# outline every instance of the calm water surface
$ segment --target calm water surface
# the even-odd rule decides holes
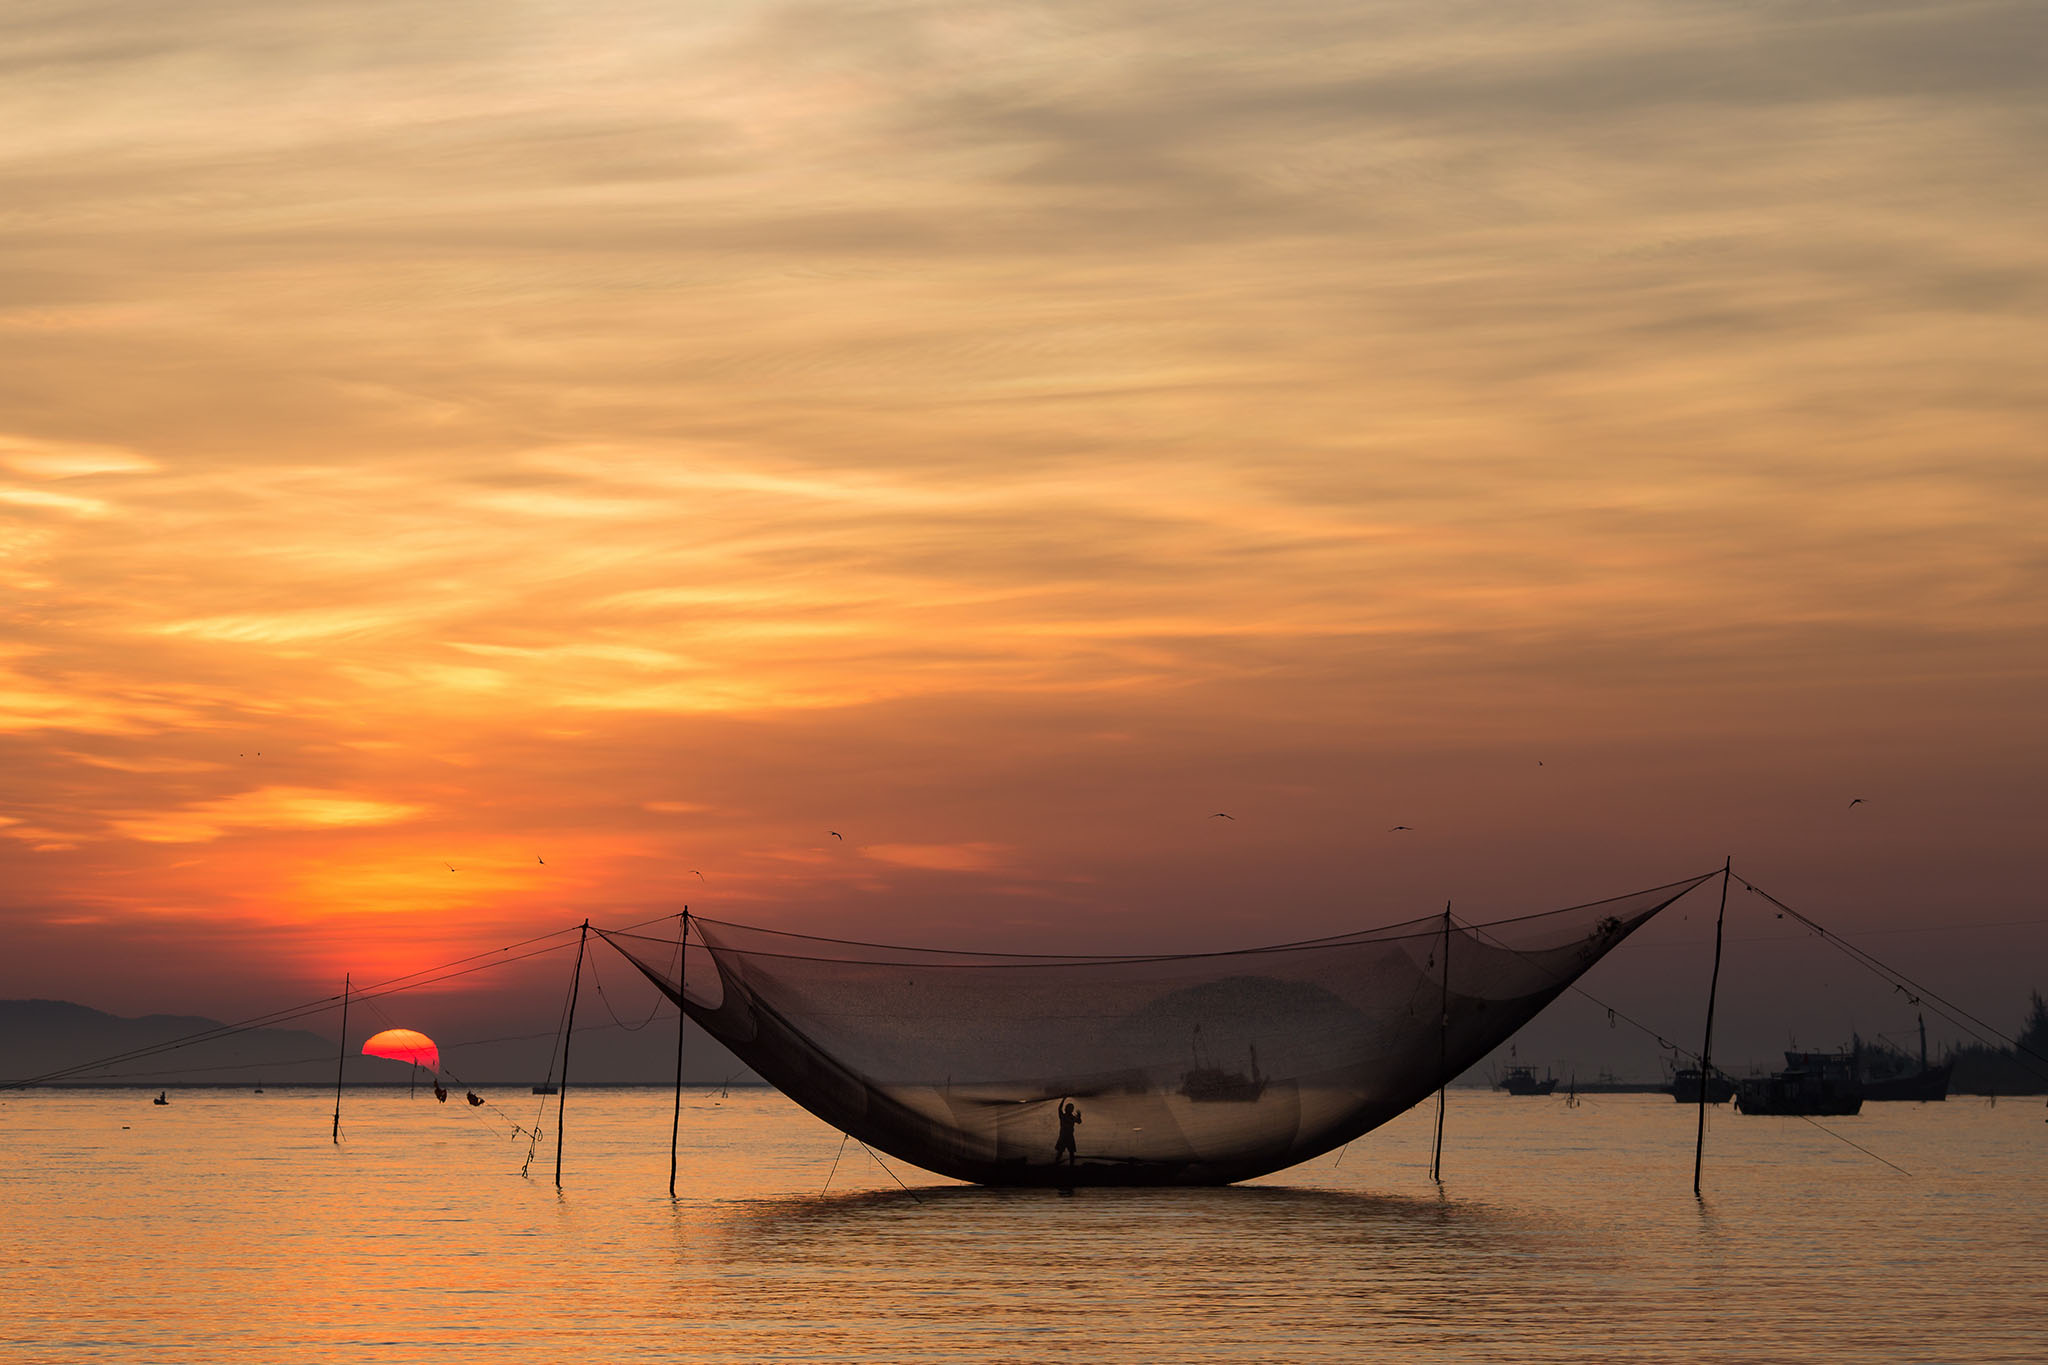
[[[1828,1125],[1911,1172],[1893,1171],[1800,1120],[1713,1116],[1706,1202],[1691,1198],[1692,1112],[1658,1097],[1531,1098],[1454,1094],[1442,1193],[1426,1179],[1431,1114],[1420,1110],[1334,1155],[1245,1187],[1205,1191],[995,1192],[950,1184],[890,1162],[909,1193],[868,1155],[770,1091],[686,1096],[679,1199],[667,1198],[670,1095],[658,1090],[575,1091],[569,1098],[565,1190],[554,1190],[552,1135],[521,1178],[536,1099],[494,1091],[486,1109],[383,1089],[348,1093],[339,1148],[329,1142],[331,1091],[174,1092],[167,1108],[132,1090],[0,1095],[0,1360],[13,1361],[1000,1361],[2048,1361],[2048,1112],[2038,1100],[1878,1106]]]

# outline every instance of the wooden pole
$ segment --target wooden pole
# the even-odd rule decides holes
[[[340,1035],[340,1046],[337,1064],[337,1074],[336,1095],[332,1137],[335,1144],[339,1143],[339,1123],[341,1103],[343,1069],[347,1054],[347,1026],[348,1000],[350,989],[350,976],[345,973]]]
[[[559,1191],[561,1184],[564,1114],[569,1086],[569,1053],[573,1037],[575,1012],[580,983],[580,970],[589,931],[589,920],[585,918],[580,936],[567,1023],[563,1039],[563,1073],[557,1099],[557,1150],[555,1168],[555,1185]]]
[[[1701,1057],[1700,1084],[1696,1146],[1694,1188],[1696,1198],[1701,1196],[1704,1136],[1709,1089],[1711,1081],[1711,1044],[1719,971],[1722,956],[1723,928],[1729,884],[1732,874],[1732,854],[1724,862],[1724,878],[1716,924],[1715,950]]]
[[[1447,901],[1444,913],[1444,937],[1442,953],[1442,968],[1443,972],[1440,1011],[1440,1074],[1445,1072],[1448,1063],[1447,1056],[1449,1015],[1448,1009],[1451,927],[1451,903]],[[1436,1127],[1430,1179],[1441,1184],[1441,1152],[1446,1110],[1448,1075],[1443,1074],[1439,1090]]]
[[[671,1136],[671,1169],[669,1183],[669,1195],[674,1199],[678,1165],[677,1153],[680,1116],[680,1101],[683,1072],[684,1031],[688,1019],[682,1007],[682,998],[686,981],[687,941],[689,913],[686,905],[681,916],[678,946],[678,1001],[679,1017],[675,1075],[675,1094]]]

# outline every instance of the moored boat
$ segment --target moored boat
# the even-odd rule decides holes
[[[1695,1066],[1680,1068],[1675,1071],[1672,1082],[1668,1089],[1679,1104],[1697,1104],[1701,1102],[1701,1069]],[[1706,1086],[1705,1102],[1713,1104],[1725,1103],[1735,1096],[1737,1088],[1733,1080],[1716,1068]]]
[[[1558,1081],[1552,1075],[1539,1080],[1535,1077],[1532,1069],[1525,1066],[1515,1066],[1508,1068],[1495,1087],[1511,1095],[1526,1096],[1539,1096],[1553,1094]]]
[[[1864,1098],[1873,1101],[1910,1101],[1925,1102],[1946,1100],[1953,1064],[1929,1065],[1925,1024],[1923,1015],[1918,1018],[1919,1040],[1919,1069],[1917,1073],[1906,1070],[1912,1064],[1902,1050],[1881,1042],[1866,1048],[1858,1038],[1854,1049]]]
[[[1786,1052],[1787,1069],[1769,1076],[1745,1078],[1738,1083],[1735,1101],[1736,1111],[1748,1115],[1821,1116],[1851,1116],[1859,1113],[1864,1099],[1856,1073],[1853,1053]]]

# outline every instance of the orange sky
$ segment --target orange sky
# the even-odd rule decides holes
[[[356,973],[402,971],[590,916],[614,924],[692,905],[733,919],[973,945],[1246,943],[1463,905],[1510,914],[1738,863],[1818,916],[1877,931],[2038,913],[2044,734],[2048,144],[2038,4],[1142,5],[265,4],[38,6],[0,24],[0,821],[1,996],[60,995],[118,1011],[258,1009]],[[1928,958],[1996,1016],[2047,973],[2041,929],[2019,926]]]

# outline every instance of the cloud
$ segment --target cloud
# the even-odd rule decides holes
[[[858,846],[862,857],[896,866],[924,870],[962,872],[979,872],[993,870],[1000,866],[1009,850],[1004,845],[982,842],[948,844],[879,844]]]
[[[111,821],[112,828],[122,836],[150,843],[207,843],[232,832],[335,829],[388,824],[410,819],[422,813],[419,807],[328,790],[286,787],[267,787],[162,812],[136,813]]]
[[[29,859],[29,840],[0,840],[20,902],[121,915],[311,903],[338,917],[431,906],[449,927],[545,912],[524,847],[562,848],[592,903],[643,908],[692,867],[766,916],[873,914],[859,897],[938,881],[909,873],[1062,866],[1092,912],[1231,886],[1159,812],[1196,790],[1304,791],[1302,823],[1359,804],[1389,764],[1495,789],[1479,748],[1627,744],[1681,770],[1741,734],[1758,789],[1794,790],[1786,766],[1859,730],[1940,733],[1928,789],[1964,792],[2035,742],[2048,562],[2041,526],[2047,126],[2031,93],[2045,13],[2037,4],[1342,4],[871,5],[434,7],[206,2],[0,17],[0,197],[12,216],[0,290],[0,759],[9,831],[93,848],[93,859]],[[1350,872],[1289,849],[1305,905],[1340,899]],[[1588,803],[1609,847],[1657,836],[1652,814]],[[498,849],[502,880],[448,875],[436,852]],[[897,842],[815,851],[850,810]],[[236,876],[170,854],[233,835]]]

